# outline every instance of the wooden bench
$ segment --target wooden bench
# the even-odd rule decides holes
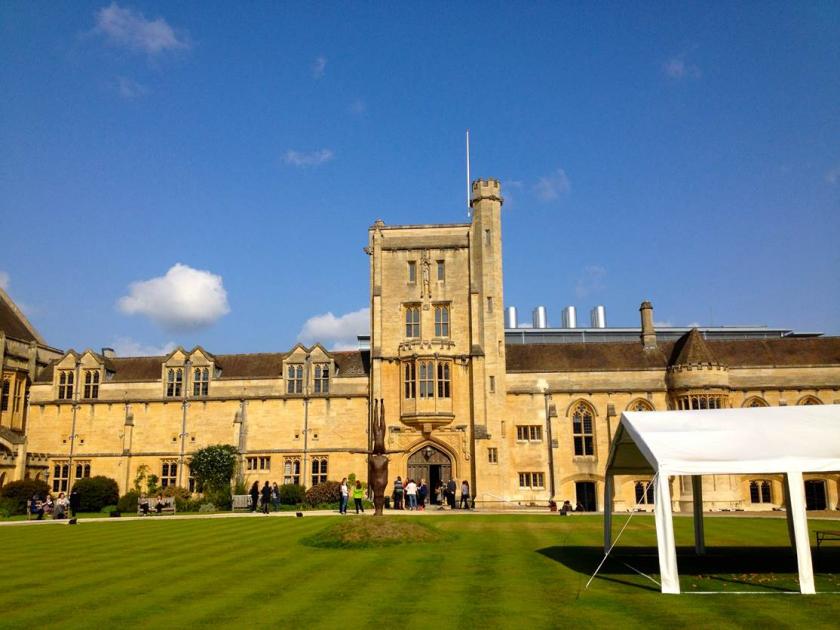
[[[822,542],[827,541],[840,541],[840,531],[834,530],[819,530],[815,532],[816,535],[817,549],[819,549]]]
[[[138,500],[138,515],[144,515],[144,512],[143,508],[144,504],[148,505],[148,515],[154,515],[166,513],[176,514],[175,497],[164,497],[160,500],[155,497],[146,497]],[[156,507],[159,502],[163,504],[161,510],[159,513]]]
[[[249,511],[251,508],[251,496],[247,494],[245,495],[232,495],[232,511],[242,510]]]

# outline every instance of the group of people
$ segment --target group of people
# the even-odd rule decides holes
[[[251,499],[250,512],[256,512],[258,507],[262,513],[268,515],[273,507],[275,511],[279,510],[280,502],[280,491],[277,483],[270,484],[269,481],[265,481],[261,489],[258,481],[254,481],[249,491]]]
[[[150,509],[151,499],[144,494],[141,494],[138,500],[138,504],[143,516],[148,516],[150,513]],[[157,514],[161,514],[166,505],[162,494],[158,494],[154,504],[154,507]]]
[[[560,509],[561,515],[565,515],[570,512],[584,512],[585,510],[583,506],[580,502],[577,502],[576,506],[573,508],[569,500],[565,500],[562,505]]]
[[[424,510],[429,496],[429,490],[424,478],[418,484],[411,478],[404,484],[399,475],[394,482],[392,495],[393,507],[398,510]],[[440,482],[434,490],[435,496],[440,510],[447,504],[452,510],[456,509],[457,495],[457,482],[451,478],[447,483]],[[470,486],[468,480],[463,480],[460,487],[460,501],[459,505],[461,509],[471,509]]]
[[[67,517],[68,509],[74,519],[80,504],[80,497],[78,492],[74,489],[70,494],[69,498],[61,491],[55,500],[49,492],[43,497],[37,493],[32,496],[29,501],[29,514],[37,520],[43,520],[45,516],[50,516],[54,519],[63,519]]]

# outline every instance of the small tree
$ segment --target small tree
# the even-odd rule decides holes
[[[79,511],[84,512],[98,512],[107,506],[117,505],[119,498],[119,490],[117,482],[110,478],[103,476],[95,476],[90,478],[83,478],[76,481],[73,487],[79,494]]]
[[[224,492],[229,494],[231,481],[236,471],[238,452],[235,446],[219,444],[200,449],[193,454],[189,465],[196,482],[197,489],[205,495]]]

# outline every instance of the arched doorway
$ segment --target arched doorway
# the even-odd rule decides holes
[[[444,484],[452,478],[452,465],[451,458],[443,451],[431,444],[427,444],[409,457],[407,477],[413,479],[418,483],[421,479],[426,480],[429,490],[429,496],[431,504],[437,504],[438,500],[436,490],[439,484]]]

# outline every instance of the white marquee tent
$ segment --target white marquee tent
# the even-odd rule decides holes
[[[624,413],[612,443],[606,471],[605,496],[605,551],[611,548],[611,510],[614,475],[654,474],[655,517],[662,593],[680,593],[672,515],[669,476],[691,475],[693,489],[695,546],[698,553],[704,553],[701,476],[720,474],[761,474],[784,473],[787,520],[792,545],[797,555],[800,589],[803,594],[815,593],[810,543],[806,517],[803,473],[840,471],[840,405],[814,405],[781,407]]]

